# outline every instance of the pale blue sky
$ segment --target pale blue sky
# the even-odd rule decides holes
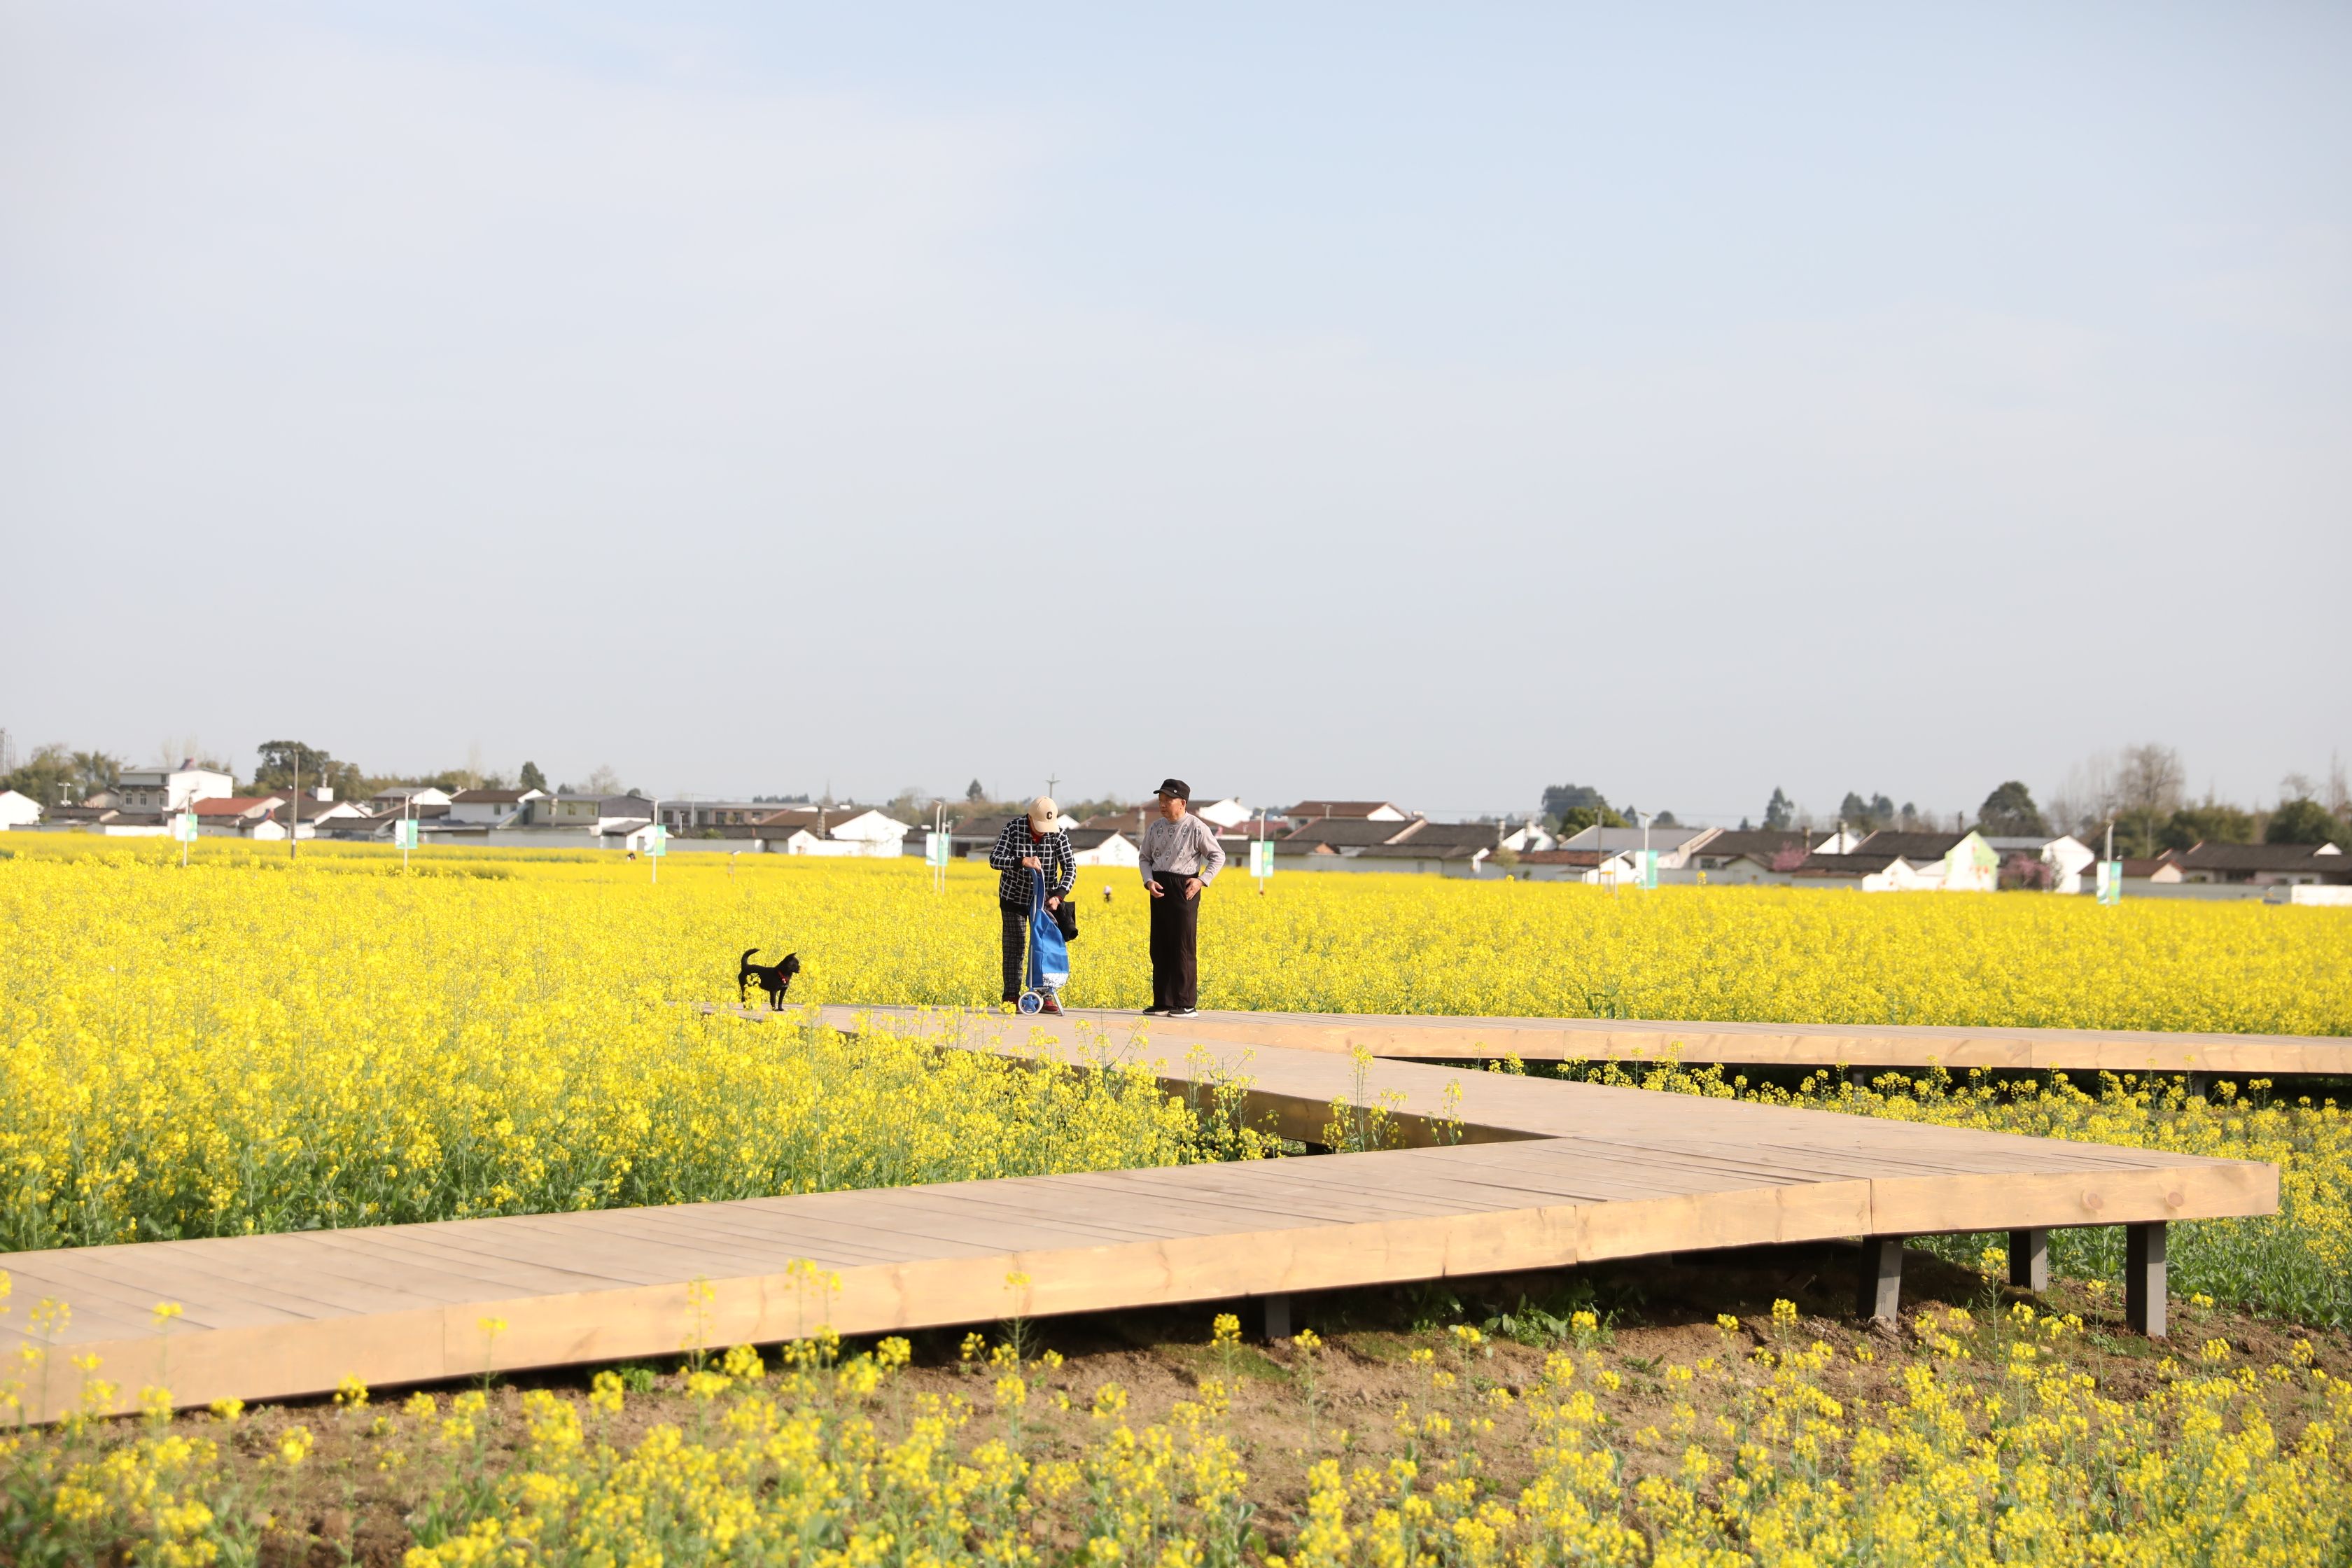
[[[2352,13],[2340,6],[1679,8],[1076,7],[117,6],[0,2],[0,727],[146,756],[189,732],[250,766],[254,742],[292,732],[376,769],[534,760],[561,776],[605,763],[661,792],[999,786],[1138,794],[1169,772],[1256,800],[1368,792],[1442,812],[1520,807],[1562,779],[1695,816],[1756,813],[1776,784],[1822,812],[1850,787],[1953,810],[2014,775],[2046,792],[2089,752],[2150,738],[2179,746],[2195,785],[2260,799],[2352,746],[2344,593],[2352,555]]]

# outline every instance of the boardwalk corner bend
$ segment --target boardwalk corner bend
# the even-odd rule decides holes
[[[1367,1153],[1021,1178],[677,1205],[3,1254],[19,1306],[47,1298],[72,1305],[66,1325],[35,1340],[10,1316],[0,1354],[30,1344],[45,1375],[25,1394],[32,1419],[54,1419],[82,1403],[71,1361],[96,1355],[115,1411],[135,1409],[142,1386],[167,1386],[179,1405],[316,1394],[349,1375],[378,1386],[800,1337],[823,1325],[855,1335],[1182,1302],[1254,1299],[1270,1334],[1287,1333],[1294,1294],[1759,1244],[1855,1237],[1864,1242],[1856,1307],[1877,1317],[1895,1311],[1903,1237],[1941,1232],[2006,1231],[2017,1283],[2044,1284],[2048,1229],[2121,1224],[2130,1236],[2127,1312],[2145,1332],[2164,1331],[2164,1226],[2170,1221],[2276,1212],[2276,1166],[1384,1061],[1358,1065],[1328,1050],[1195,1043],[1181,1065],[1138,1028],[897,1009],[824,1008],[783,1016],[845,1029],[915,1030],[945,1045],[1063,1063],[1102,1053],[1147,1062],[1171,1086],[1245,1077],[1250,1114],[1316,1142],[1335,1101],[1385,1100],[1423,1145]],[[167,1300],[184,1309],[165,1337],[149,1315]]]

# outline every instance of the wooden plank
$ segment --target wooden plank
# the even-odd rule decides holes
[[[1484,1062],[1513,1052],[1524,1060],[1664,1061],[1764,1066],[1973,1068],[2223,1074],[2352,1074],[2352,1037],[1929,1026],[1789,1025],[1760,1023],[1208,1012],[1177,1024],[1162,1020],[1139,1030],[1132,1017],[1080,1011],[1044,1031],[1052,1038],[1075,1041],[1077,1025],[1102,1024],[1123,1044],[1142,1034],[1153,1049],[1180,1058],[1191,1047],[1276,1047],[1342,1056],[1360,1045],[1378,1056]],[[860,1015],[877,1020],[917,1017],[919,1009],[824,1008],[820,1016],[834,1027],[846,1026]]]
[[[1455,1083],[1465,1141],[1456,1145],[1242,1164],[1169,1167],[770,1198],[0,1257],[20,1275],[19,1294],[85,1292],[93,1303],[59,1343],[107,1357],[105,1375],[128,1391],[167,1372],[180,1398],[259,1398],[322,1392],[346,1373],[380,1384],[676,1352],[696,1332],[710,1346],[794,1336],[827,1321],[845,1332],[874,1332],[1032,1315],[1266,1296],[1675,1251],[1843,1237],[2159,1221],[2275,1211],[2278,1173],[2266,1166],[1390,1062],[1368,1074],[1369,1091],[1432,1115]],[[1333,1051],[1211,1045],[1204,1054],[1256,1077],[1252,1101],[1304,1120],[1357,1091],[1354,1064]],[[1053,1037],[960,1024],[967,1047],[1016,1055]],[[166,1349],[145,1318],[152,1299],[185,1300],[190,1310]],[[48,1415],[69,1405],[78,1382],[51,1393]],[[509,1323],[495,1339],[478,1326],[490,1316]],[[1199,1066],[1160,1067],[1173,1082]]]

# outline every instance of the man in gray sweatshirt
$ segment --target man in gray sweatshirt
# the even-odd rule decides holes
[[[1189,785],[1171,777],[1159,787],[1160,816],[1147,826],[1139,849],[1141,873],[1150,899],[1150,948],[1153,976],[1154,1001],[1145,1013],[1181,1018],[1197,1015],[1197,930],[1201,894],[1215,878],[1226,860],[1213,826],[1189,812]]]

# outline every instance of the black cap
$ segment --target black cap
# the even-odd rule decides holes
[[[1190,802],[1190,786],[1179,779],[1170,778],[1163,781],[1155,792],[1158,796],[1181,798]]]

